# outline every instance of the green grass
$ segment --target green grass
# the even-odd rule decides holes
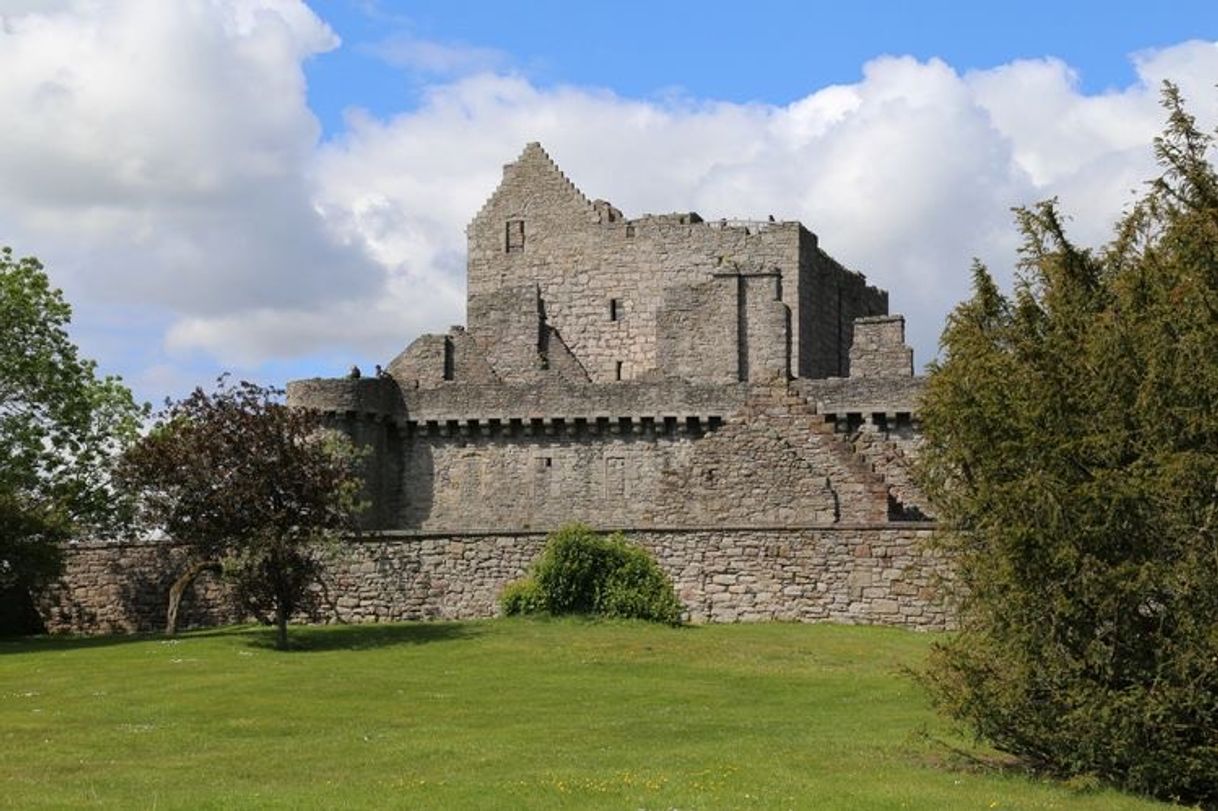
[[[297,651],[275,652],[264,629],[238,628],[161,638],[41,639],[0,642],[0,806],[148,808],[308,807],[726,809],[1134,809],[1163,807],[1113,792],[1081,793],[998,768],[970,766],[943,742],[957,744],[901,669],[922,661],[932,637],[888,629],[782,624],[685,628],[574,620],[499,620],[482,622],[293,628]]]

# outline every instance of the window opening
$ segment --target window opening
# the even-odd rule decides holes
[[[443,370],[443,378],[446,382],[454,380],[454,348],[452,339],[445,336],[444,345]]]
[[[509,253],[523,251],[524,245],[524,220],[508,220],[506,224],[505,249]]]
[[[615,298],[611,298],[609,302],[609,321],[616,322],[622,320],[623,313],[621,308],[620,299]]]

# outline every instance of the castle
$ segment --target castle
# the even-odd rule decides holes
[[[693,212],[628,219],[610,203],[585,197],[535,142],[504,170],[503,181],[468,226],[468,326],[417,338],[376,378],[298,381],[288,385],[289,403],[326,412],[359,443],[373,449],[367,472],[370,528],[460,531],[550,529],[572,520],[613,528],[871,524],[926,516],[926,509],[902,466],[914,436],[918,382],[900,316],[887,315],[887,294],[833,260],[798,221],[705,221]]]
[[[919,390],[901,316],[887,315],[887,295],[829,257],[811,232],[795,221],[705,221],[692,212],[628,219],[609,203],[584,197],[535,142],[504,170],[503,181],[468,226],[468,326],[417,338],[378,375],[289,382],[288,403],[325,412],[330,423],[364,447],[365,531],[347,542],[327,566],[325,619],[364,621],[493,616],[502,587],[527,572],[550,530],[577,519],[600,529],[621,529],[656,556],[693,622],[786,620],[889,624],[926,629],[950,627],[953,615],[940,587],[951,566],[926,543],[935,531],[930,509],[909,476],[907,461],[917,448]],[[86,631],[158,628],[164,615],[165,595],[186,551],[161,542],[95,543],[71,548],[64,579],[42,609],[48,629]],[[203,579],[182,605],[185,624],[211,624],[242,619],[220,583]]]

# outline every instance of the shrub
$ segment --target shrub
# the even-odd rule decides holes
[[[575,613],[597,613],[600,588],[616,562],[609,543],[586,526],[579,524],[569,524],[548,536],[544,550],[533,568],[533,575],[544,597],[547,610],[554,614]]]
[[[499,600],[503,613],[508,616],[530,614],[543,612],[547,609],[544,596],[535,579],[530,577],[509,584],[501,594]]]
[[[646,551],[630,543],[619,532],[605,538],[582,524],[570,524],[550,535],[529,577],[508,585],[499,598],[504,615],[548,612],[552,614],[595,614],[609,617],[642,619],[676,625],[680,623],[681,607],[669,579]]]
[[[606,616],[643,619],[675,625],[680,623],[681,607],[669,579],[647,552],[631,544],[619,535],[606,540],[618,554],[617,565],[608,572],[599,592],[598,612]]]

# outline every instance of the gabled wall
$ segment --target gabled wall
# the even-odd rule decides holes
[[[799,248],[802,226],[793,222],[704,222],[695,214],[648,216],[628,221],[611,205],[590,201],[566,179],[538,144],[530,144],[516,162],[505,167],[503,182],[468,227],[470,333],[478,334],[487,311],[480,301],[501,288],[532,284],[539,290],[547,324],[556,330],[593,382],[611,382],[668,374],[657,343],[664,328],[661,310],[667,291],[707,284],[716,273],[775,274],[781,279],[779,298],[787,307],[792,338],[782,337],[784,353],[798,346],[800,286]],[[724,321],[705,326],[719,336],[734,325],[736,314],[725,310]],[[736,352],[721,339],[701,346],[701,354]],[[509,224],[523,222],[523,245],[508,241]]]

